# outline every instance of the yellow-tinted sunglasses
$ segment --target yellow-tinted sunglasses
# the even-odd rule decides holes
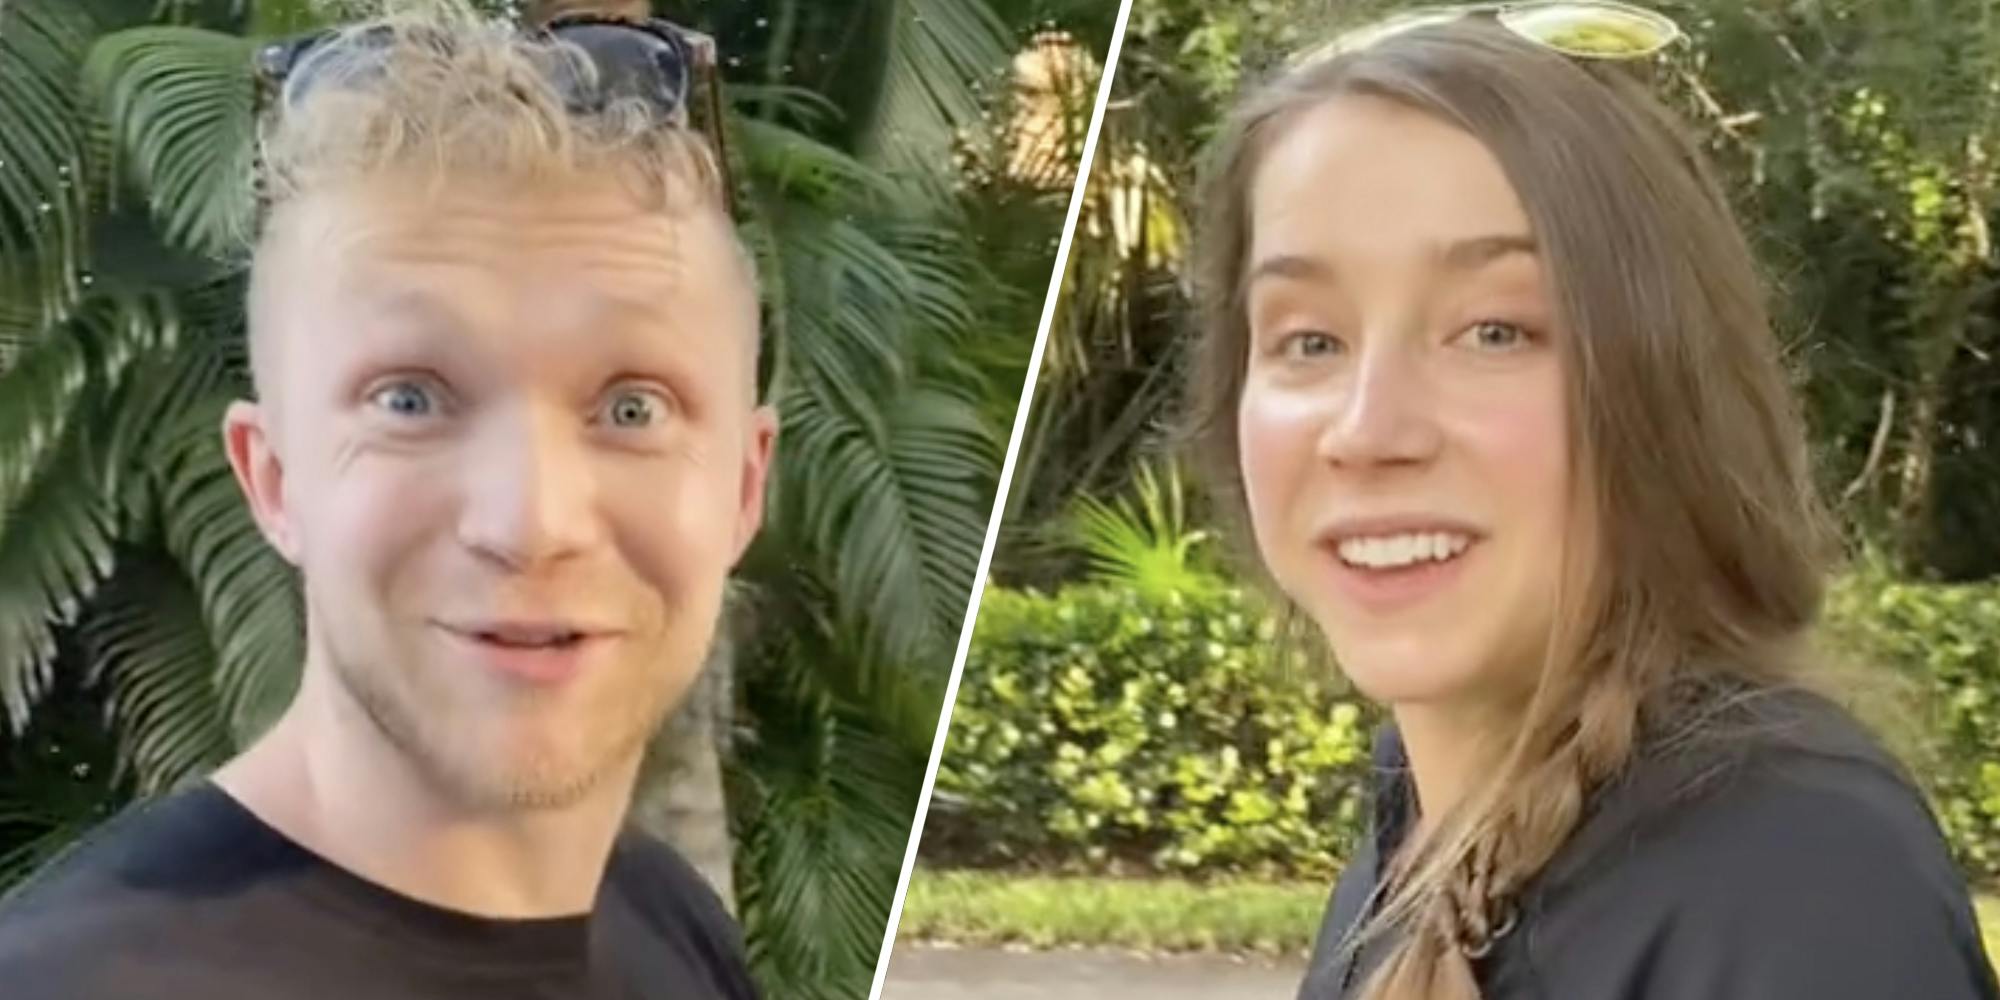
[[[1484,3],[1430,7],[1398,14],[1349,32],[1305,54],[1301,61],[1309,62],[1367,48],[1386,39],[1419,28],[1456,21],[1470,16],[1491,16],[1515,35],[1542,47],[1579,59],[1628,60],[1648,58],[1685,37],[1676,22],[1657,12],[1613,0],[1523,0],[1519,2]]]

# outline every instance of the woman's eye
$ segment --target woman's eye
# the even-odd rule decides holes
[[[433,415],[440,407],[436,392],[433,388],[419,381],[404,379],[385,384],[375,389],[369,396],[370,403],[398,417],[419,418]]]
[[[1289,359],[1309,359],[1323,357],[1338,352],[1341,343],[1330,334],[1318,331],[1302,331],[1286,336],[1280,345],[1280,354]]]
[[[618,428],[635,429],[648,427],[662,419],[666,410],[666,403],[658,392],[638,389],[625,389],[616,393],[607,401],[602,416],[603,422]]]
[[[1473,324],[1462,333],[1460,337],[1469,337],[1474,346],[1487,350],[1508,350],[1519,346],[1530,338],[1528,334],[1521,326],[1504,322],[1487,320]]]

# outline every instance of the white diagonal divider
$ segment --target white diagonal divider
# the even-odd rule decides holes
[[[868,1000],[879,1000],[883,989],[912,872],[922,836],[955,701],[1000,528],[1018,452],[1024,433],[1048,336],[1059,298],[1060,288],[1100,134],[1104,113],[1114,80],[1132,0],[1121,0],[1094,102],[1047,291],[968,604],[943,701],[924,780]]]

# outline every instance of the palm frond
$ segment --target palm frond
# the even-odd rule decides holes
[[[786,298],[773,304],[783,325],[781,344],[786,363],[781,379],[807,379],[855,413],[868,414],[883,391],[907,378],[910,326],[907,322],[910,277],[906,264],[853,220],[823,213],[810,206],[790,207],[775,222],[771,243],[780,257],[764,270],[777,275]]]
[[[103,468],[90,443],[90,429],[74,426],[64,433],[48,467],[29,485],[10,512],[16,529],[0,533],[0,698],[16,733],[26,726],[31,709],[51,684],[50,667],[56,652],[55,627],[73,623],[81,607],[112,569],[117,511],[105,494]]]
[[[39,340],[19,365],[0,378],[0,460],[8,475],[0,483],[0,699],[16,732],[25,725],[32,705],[48,687],[56,626],[73,622],[80,607],[112,569],[125,457],[106,450],[101,443],[137,360],[169,348],[177,331],[171,307],[162,296],[90,298],[62,328]]]
[[[890,35],[887,72],[880,106],[867,134],[866,149],[902,170],[937,175],[940,164],[947,163],[952,138],[959,130],[977,127],[986,104],[979,89],[1002,80],[1009,53],[1006,30],[983,0],[896,0]]]
[[[94,43],[84,67],[84,84],[95,105],[101,107],[116,139],[118,155],[129,167],[171,243],[217,257],[237,248],[253,205],[249,187],[253,137],[252,39],[193,28],[149,25],[108,34]]]
[[[91,665],[89,684],[108,683],[107,716],[118,738],[120,767],[134,776],[140,795],[165,791],[213,769],[226,759],[234,748],[216,684],[216,654],[203,623],[200,603],[194,590],[175,568],[148,558],[125,562],[98,597],[80,629]]]
[[[879,239],[904,266],[909,320],[921,333],[915,340],[919,355],[932,365],[959,357],[970,334],[980,329],[980,316],[971,293],[980,277],[978,265],[963,234],[946,223],[922,217],[886,219],[881,225]]]
[[[77,77],[92,26],[81,10],[69,0],[17,0],[0,6],[0,282],[30,290],[34,307],[43,323],[63,312],[79,293],[78,274],[85,256],[88,189],[85,180],[86,130],[74,96]]]
[[[1063,528],[1073,542],[1085,550],[1095,579],[1156,594],[1205,588],[1211,579],[1196,562],[1197,549],[1210,538],[1206,531],[1191,527],[1186,508],[1187,491],[1177,464],[1167,460],[1158,466],[1143,463],[1134,471],[1131,495],[1108,502],[1086,495],[1078,497]]]
[[[86,400],[84,391],[91,378],[90,344],[86,337],[54,336],[26,346],[13,365],[0,377],[0,538],[8,531],[16,498],[46,468]]]
[[[331,23],[336,13],[332,5],[319,0],[237,0],[237,4],[248,8],[247,34],[255,38],[271,38],[301,33]]]
[[[738,878],[750,960],[776,1000],[814,1000],[852,997],[866,991],[876,962],[922,777],[922,762],[879,733],[867,715],[843,707],[810,682],[818,659],[766,664],[767,673],[749,697],[758,725],[753,743],[730,770],[742,806],[732,811],[739,817]]]
[[[977,401],[920,383],[873,407],[874,421],[844,410],[839,402],[802,389],[783,401],[787,440],[779,471],[780,515],[798,526],[835,581],[841,625],[868,634],[870,656],[892,662],[921,663],[949,649],[963,616],[988,517],[988,492],[998,464],[997,443],[980,418]]]
[[[222,412],[234,394],[221,390],[190,404],[163,435],[154,471],[161,499],[162,535],[167,549],[193,583],[219,662],[216,679],[229,729],[240,745],[262,732],[292,698],[303,661],[304,618],[296,572],[268,544],[255,524],[222,450],[219,428]]]
[[[732,121],[730,139],[741,160],[740,165],[756,183],[764,199],[782,198],[818,204],[885,200],[895,192],[891,180],[876,168],[797,129],[761,119],[745,117]]]

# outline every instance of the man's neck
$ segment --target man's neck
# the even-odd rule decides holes
[[[639,761],[599,782],[583,799],[558,809],[470,809],[443,795],[380,731],[335,680],[309,665],[294,704],[258,743],[216,773],[215,782],[270,826],[334,864],[403,895],[444,908],[490,917],[524,918],[572,915],[589,912],[629,802]]]

